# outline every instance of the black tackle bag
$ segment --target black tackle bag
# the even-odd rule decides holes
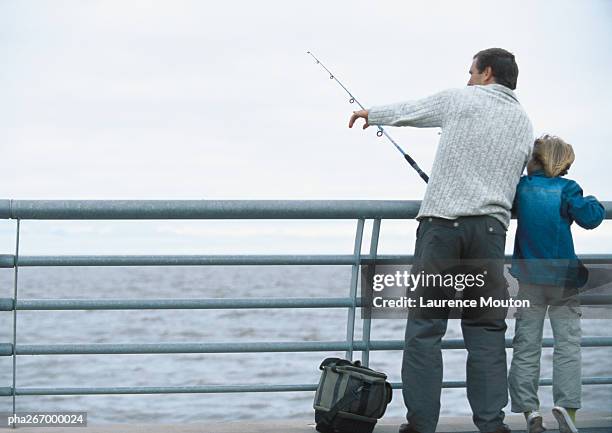
[[[360,361],[352,362],[348,360],[337,358],[326,358],[319,367],[322,373],[316,393],[313,406],[315,413],[316,430],[322,433],[371,433],[377,421],[384,415],[387,405],[392,399],[392,387],[386,380],[386,374],[361,366]]]

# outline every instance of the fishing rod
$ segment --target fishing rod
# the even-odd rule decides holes
[[[381,126],[377,125],[378,130],[375,134],[379,137],[385,136],[395,147],[403,155],[406,160],[425,182],[427,183],[429,179],[428,175],[424,172],[423,172],[414,159],[401,148],[395,141]],[[306,52],[329,74],[331,80],[335,80],[350,97],[349,102],[350,104],[356,103],[362,110],[366,110],[365,108],[357,99],[336,77],[322,62],[309,51]]]

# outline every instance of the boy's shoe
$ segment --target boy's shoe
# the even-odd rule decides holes
[[[546,427],[544,423],[543,424],[543,419],[541,413],[537,411],[531,411],[526,419],[527,423],[527,433],[541,433],[546,431]]]
[[[555,406],[552,410],[552,413],[558,423],[559,427],[559,433],[578,433],[578,429],[575,426],[572,420],[567,412],[564,408],[559,406]]]

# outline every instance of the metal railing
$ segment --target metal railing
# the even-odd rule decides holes
[[[110,387],[26,388],[16,386],[16,358],[20,355],[217,353],[272,352],[311,352],[344,351],[347,358],[352,359],[354,351],[362,351],[362,363],[368,366],[370,350],[403,350],[404,340],[379,341],[370,339],[371,323],[369,319],[362,319],[362,340],[355,340],[356,309],[362,306],[358,291],[359,266],[365,264],[411,263],[411,255],[377,255],[381,219],[415,219],[420,205],[419,201],[236,201],[82,201],[0,200],[0,219],[16,219],[16,237],[15,254],[0,255],[0,267],[14,268],[14,296],[0,300],[0,311],[13,311],[13,342],[0,342],[0,356],[11,356],[13,361],[12,386],[0,387],[0,396],[12,396],[14,412],[16,395],[73,395],[268,392],[291,391],[315,391],[316,384],[273,385],[269,384],[144,387]],[[357,221],[352,255],[227,255],[49,256],[24,256],[19,254],[20,220],[51,220],[188,219],[345,219]],[[121,310],[144,309],[246,309],[293,308],[347,308],[346,339],[339,341],[323,341],[224,343],[81,344],[17,344],[17,311],[34,310]],[[138,299],[19,299],[18,294],[18,272],[20,267],[65,266],[178,266],[236,265],[344,265],[352,266],[348,297],[338,298],[304,298]],[[606,337],[582,337],[582,347],[612,347],[612,336]],[[612,304],[612,296],[600,295],[583,296],[580,300],[587,305]],[[584,263],[612,264],[612,254],[582,255]],[[361,254],[365,220],[373,220],[368,254]],[[612,376],[600,377],[583,377],[583,385],[612,384]],[[465,349],[462,339],[444,339],[442,349]],[[465,387],[465,381],[447,381],[442,385],[447,388]],[[612,202],[604,202],[607,219],[612,219]],[[553,339],[544,338],[543,347],[552,347]],[[551,379],[541,379],[540,385],[551,385]],[[511,347],[511,339],[506,339],[506,347]],[[392,383],[393,388],[400,388],[402,384]]]

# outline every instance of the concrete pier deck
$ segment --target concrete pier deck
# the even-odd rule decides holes
[[[13,430],[23,433],[39,433],[43,432],[56,433],[64,432],[69,433],[316,433],[312,419],[297,419],[296,420],[246,421],[201,423],[187,424],[118,424],[92,425],[85,427],[60,428],[20,427]],[[612,412],[607,414],[579,414],[577,423],[580,433],[612,433]],[[478,433],[469,417],[442,417],[437,429],[437,433]],[[400,418],[382,419],[375,428],[374,433],[397,433],[398,427],[404,420]],[[506,420],[514,433],[525,433],[525,425],[524,418],[519,415],[507,415]],[[558,433],[556,422],[550,414],[544,414],[545,420],[549,428],[548,433]]]

